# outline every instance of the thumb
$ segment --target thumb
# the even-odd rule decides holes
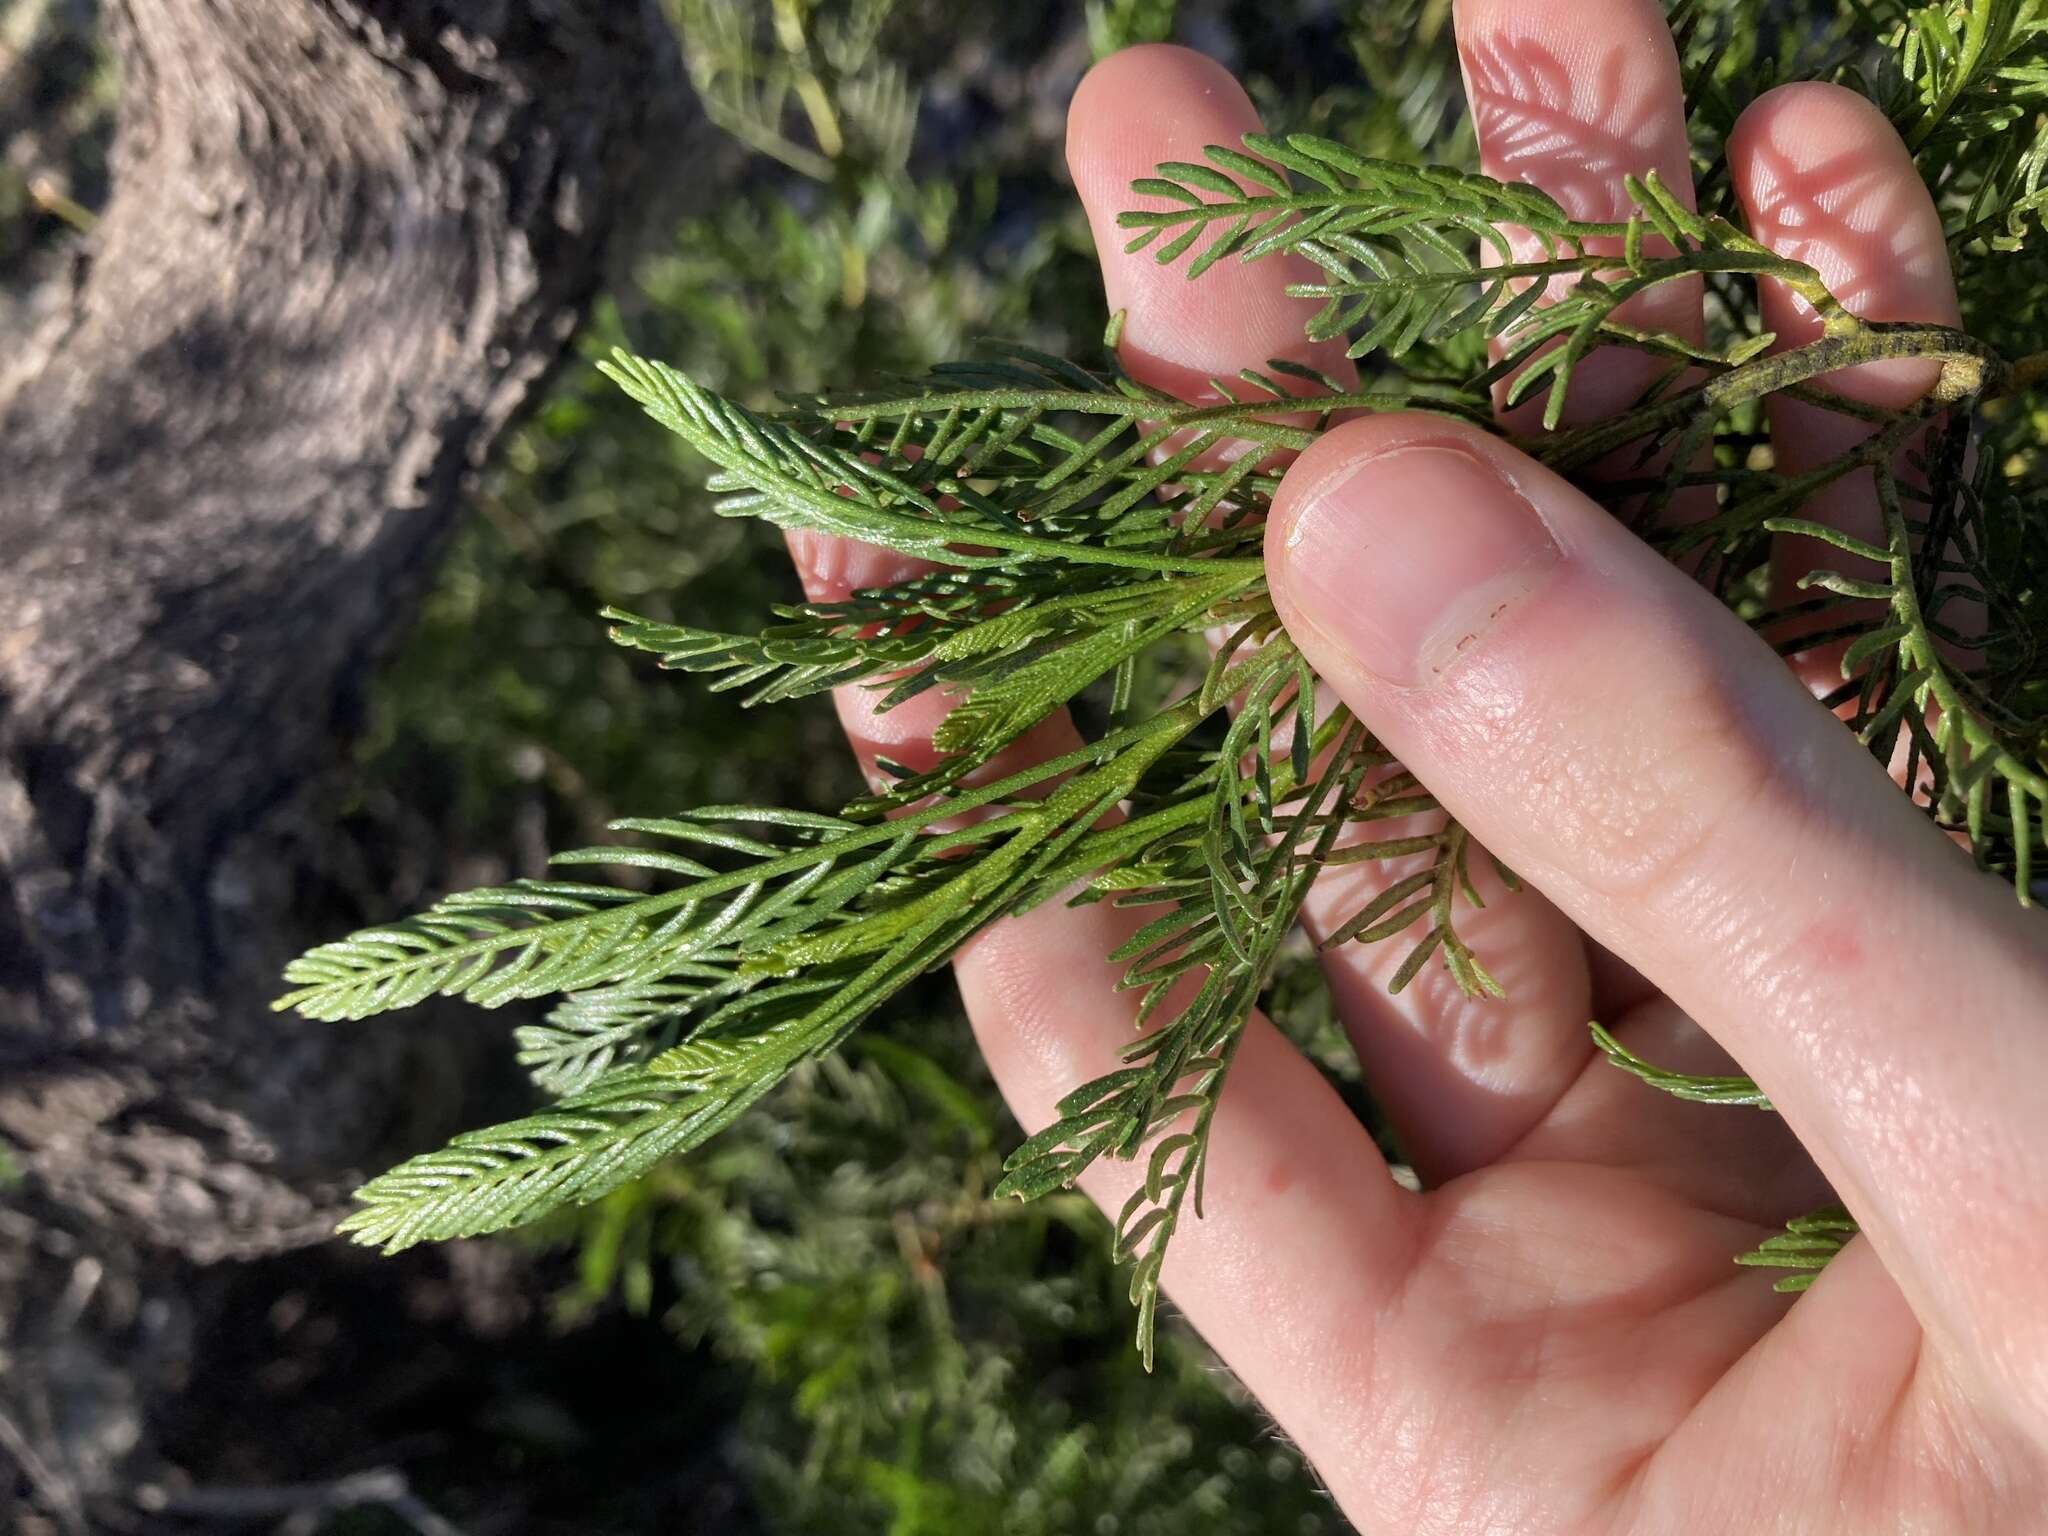
[[[1953,1180],[2048,1177],[2048,1088],[2008,1065],[2038,1047],[2039,1000],[2048,975],[2043,929],[1908,802],[1878,765],[1743,623],[1564,480],[1474,427],[1413,415],[1372,417],[1331,431],[1293,465],[1277,495],[1266,539],[1268,575],[1283,622],[1324,680],[1473,834],[1584,928],[1659,986],[1750,1070],[1859,1217],[1915,1300],[1968,1326],[1995,1285],[1953,1255],[1973,1250]]]
[[[1741,622],[1566,481],[1476,427],[1427,416],[1380,416],[1348,424],[1322,438],[1290,471],[1276,498],[1265,547],[1273,595],[1291,635],[1349,706],[1482,842],[1660,985],[1681,996],[1705,978],[1724,991],[1730,940],[1751,951],[1779,921],[1811,917],[1809,882],[1900,837],[1939,863],[1940,844],[1878,766]]]

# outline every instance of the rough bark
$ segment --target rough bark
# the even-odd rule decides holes
[[[320,1235],[355,1174],[426,1138],[420,1106],[460,1114],[453,1036],[422,1027],[355,1030],[279,1018],[267,1008],[284,958],[351,917],[308,801],[334,775],[376,657],[404,620],[486,449],[560,352],[603,272],[603,257],[637,177],[677,126],[674,47],[651,0],[123,0],[107,18],[124,79],[110,199],[57,321],[0,357],[0,1145],[18,1176],[0,1236],[0,1296],[41,1265],[104,1276],[106,1244],[198,1262],[267,1252]],[[13,1319],[48,1336],[105,1286]]]

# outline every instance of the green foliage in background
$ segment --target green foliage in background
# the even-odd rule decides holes
[[[94,0],[0,0],[0,325],[23,327],[40,318],[19,301],[35,292],[34,284],[54,271],[70,236],[91,226],[92,212],[104,195],[116,89],[113,72],[100,39]]]
[[[1166,1329],[1155,1377],[1132,1357],[1103,1221],[1060,1185],[1082,1155],[1139,1142],[1176,1104],[1177,1073],[1111,1118],[1100,1091],[1011,1170],[1047,1196],[1026,1207],[987,1199],[1016,1140],[940,980],[903,991],[841,1055],[796,1049],[789,1077],[756,1106],[699,1092],[725,1062],[642,1028],[675,999],[622,986],[586,997],[568,1024],[519,1020],[520,1047],[553,1087],[611,1095],[524,1123],[537,1149],[591,1119],[646,1118],[650,1154],[731,1121],[705,1148],[534,1229],[578,1254],[582,1282],[562,1301],[564,1326],[601,1304],[652,1308],[749,1374],[743,1443],[763,1506],[794,1530],[954,1531],[975,1518],[1009,1531],[1329,1530],[1338,1524],[1298,1463],[1215,1378],[1198,1343]],[[590,329],[587,359],[622,345],[687,375],[623,365],[640,398],[717,453],[722,432],[752,431],[775,397],[919,374],[993,333],[1091,363],[1100,356],[1100,292],[1085,235],[1056,171],[1060,101],[1087,53],[1169,34],[1234,57],[1277,129],[1316,132],[1386,162],[1470,164],[1444,3],[1383,4],[1340,24],[1329,5],[1088,4],[1063,32],[996,21],[984,55],[962,65],[952,7],[868,0],[678,0],[692,81],[744,160],[738,188],[642,262]],[[382,700],[362,811],[519,856],[475,883],[542,874],[545,852],[589,843],[620,809],[669,818],[633,830],[690,840],[640,857],[628,893],[663,889],[710,827],[678,819],[691,806],[745,802],[833,811],[858,792],[820,695],[751,713],[702,678],[665,681],[598,634],[597,608],[630,610],[626,638],[682,662],[782,660],[704,650],[701,635],[748,635],[796,593],[772,527],[714,516],[701,460],[589,367],[577,367],[514,440]],[[1767,0],[1689,0],[1678,9],[1706,216],[1728,210],[1720,141],[1745,102],[1781,78],[1841,78],[1882,103],[1920,155],[1951,228],[1970,335],[2006,357],[2043,347],[2041,263],[2048,96],[2039,4],[1793,6]],[[1312,191],[1318,177],[1429,213],[1441,245],[1315,243],[1329,279],[1331,326],[1409,349],[1411,377],[1470,380],[1486,278],[1445,287],[1443,222],[1477,231],[1517,189],[1404,178],[1299,142],[1263,148]],[[2014,724],[2048,715],[2032,651],[2015,640],[2005,672],[1970,683],[1988,725],[1957,759],[1952,813],[2024,887],[2039,750]],[[1981,478],[1954,495],[1991,505],[1979,563],[2001,572],[1999,622],[2038,641],[2044,415],[2037,395],[2005,393],[1979,411]],[[1240,1002],[1259,994],[1340,1073],[1344,1058],[1283,899],[1215,938],[1248,992],[1219,998],[1179,1060],[1214,1087]],[[1127,409],[1117,380],[1012,357],[898,393],[909,407],[858,394],[785,418],[792,434],[830,451],[853,410],[928,447],[948,388],[1036,390],[1098,415]],[[1210,868],[1254,891],[1287,887],[1294,853],[1255,860],[1245,826],[1285,806],[1286,783],[1232,794],[1214,843],[1147,850],[1148,888],[1206,900]],[[1717,519],[1714,582],[1753,618],[1758,551],[1783,512],[1743,468],[1761,390],[1714,419],[1736,519]],[[1642,216],[1717,276],[1711,368],[1755,368],[1736,280],[1760,259],[1723,226],[1690,223],[1645,187]],[[1453,827],[1432,843],[1430,874],[1354,925],[1369,937],[1406,917],[1474,988],[1486,977],[1454,931],[1463,845]],[[1092,737],[1135,718],[1193,653],[1183,644],[1125,671],[1112,644],[1079,701]],[[1864,725],[1925,685],[1927,625],[1901,613],[1865,655]],[[1195,606],[1144,607],[1167,582],[1101,586],[1135,601],[1130,623],[1188,630],[1257,592],[1189,566]],[[1185,166],[1166,173],[1208,210],[1136,235],[1237,240],[1236,189]],[[367,1226],[386,1241],[436,1233],[435,1165],[420,1165]],[[1217,672],[1203,702],[1270,680],[1272,709],[1246,739],[1190,738],[1221,763],[1286,716],[1284,643],[1269,677]],[[1095,790],[1176,815],[1177,747]],[[1612,1048],[1616,1064],[1667,1090],[1757,1107],[1753,1084],[1682,1079]],[[1840,1230],[1823,1212],[1747,1262],[1823,1263]],[[805,667],[874,662],[830,624],[801,625]],[[740,830],[802,848],[829,829],[794,819]],[[1236,480],[1183,493],[1258,502],[1254,454]],[[1556,216],[1550,259],[1569,264],[1593,232]],[[1364,771],[1371,744],[1334,716],[1324,738]],[[1599,284],[1541,324],[1598,326]],[[735,487],[760,486],[788,469],[732,451]],[[489,996],[522,993],[532,977],[455,976]],[[1121,489],[1140,507],[1158,484],[1135,455]],[[445,1231],[500,1225],[508,1207],[451,1214]],[[1252,384],[1225,435],[1259,435]],[[1122,548],[1182,560],[1186,546],[1146,535]],[[570,1159],[553,1194],[603,1189]],[[999,470],[1007,417],[976,429]],[[611,1064],[628,1059],[669,1048],[666,1074]],[[340,998],[328,1012],[360,1012],[401,992]],[[1468,381],[1437,398],[1483,415]],[[913,900],[939,877],[929,865],[907,877]],[[1141,1241],[1172,1229],[1139,1211]],[[1551,219],[1522,196],[1516,222]]]

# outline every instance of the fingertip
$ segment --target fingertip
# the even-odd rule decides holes
[[[1482,432],[1447,420],[1416,415],[1364,421],[1333,434],[1340,446],[1324,457],[1303,459],[1284,481],[1266,548],[1276,604],[1301,647],[1349,698],[1346,688],[1428,690],[1463,662],[1505,615],[1547,584],[1565,554],[1556,532],[1528,488],[1537,467]]]
[[[1311,344],[1304,333],[1314,302],[1287,297],[1287,284],[1309,280],[1314,270],[1294,256],[1220,263],[1195,281],[1186,276],[1192,253],[1162,266],[1154,249],[1126,252],[1131,233],[1118,225],[1118,215],[1131,208],[1176,206],[1132,192],[1132,184],[1166,161],[1202,162],[1209,145],[1235,147],[1262,126],[1255,108],[1239,82],[1217,61],[1187,48],[1161,44],[1128,48],[1100,62],[1083,78],[1069,109],[1066,151],[1068,166],[1088,219],[1102,271],[1108,310],[1127,315],[1120,348],[1126,367],[1142,381],[1189,400],[1209,394],[1208,381],[1278,357],[1309,363],[1344,378],[1349,373],[1341,344]]]
[[[1653,44],[1657,51],[1670,55],[1675,70],[1676,54],[1664,8],[1655,0],[1454,0],[1453,17],[1461,47],[1511,28],[1516,36],[1553,38],[1561,48],[1585,51],[1613,43],[1649,48]]]
[[[1730,135],[1728,151],[1734,182],[1752,232],[1763,245],[1812,266],[1845,309],[1865,320],[1957,325],[1960,314],[1940,216],[1906,146],[1880,109],[1854,90],[1823,82],[1801,82],[1775,88],[1750,104]],[[1830,375],[1829,386],[1868,403],[1897,408],[1921,397],[1937,378],[1940,364],[1905,358]],[[1765,322],[1785,344],[1809,341],[1820,333],[1820,320],[1808,304],[1778,283],[1764,283]]]
[[[1363,465],[1407,445],[1427,441],[1458,445],[1475,454],[1489,453],[1497,440],[1481,429],[1449,417],[1420,412],[1382,412],[1356,417],[1325,432],[1292,463],[1274,496],[1265,530],[1264,555],[1270,581],[1278,596],[1291,590],[1309,557],[1303,527],[1304,516],[1322,501],[1330,487],[1354,474]]]
[[[1068,167],[1092,217],[1098,205],[1125,197],[1131,180],[1149,173],[1156,162],[1148,154],[1152,133],[1183,140],[1207,132],[1206,142],[1230,142],[1259,126],[1257,111],[1237,80],[1217,61],[1192,49],[1172,44],[1143,44],[1117,51],[1090,68],[1077,87],[1068,112],[1066,150]]]
[[[1675,198],[1690,207],[1694,197],[1681,72],[1671,33],[1656,0],[1459,0],[1455,12],[1460,67],[1486,175],[1541,188],[1576,218],[1601,221],[1626,219],[1635,213],[1624,179],[1653,172]],[[1638,399],[1663,366],[1660,360],[1619,347],[1605,348],[1575,371],[1562,423],[1574,425],[1611,416]],[[1653,285],[1623,302],[1615,318],[1638,329],[1670,332],[1697,342],[1703,337],[1702,289],[1697,277]],[[1542,412],[1539,402],[1505,409],[1508,382],[1495,386],[1503,420],[1519,431],[1537,431]],[[1518,259],[1537,260],[1548,254],[1536,236],[1510,225],[1502,231]],[[1549,286],[1548,302],[1562,299],[1572,281],[1558,277]],[[1619,253],[1621,240],[1590,241],[1588,250]]]
[[[1622,176],[1655,170],[1678,197],[1691,201],[1691,173],[1679,63],[1668,25],[1656,0],[1457,0],[1454,11],[1461,67],[1487,174],[1541,186],[1577,217],[1607,221],[1630,211]]]
[[[1118,214],[1137,204],[1130,186],[1166,159],[1200,160],[1207,144],[1234,145],[1261,126],[1256,110],[1236,79],[1213,59],[1178,45],[1156,44],[1128,48],[1101,61],[1084,76],[1069,107],[1066,147],[1067,163],[1102,258],[1106,278],[1113,278],[1129,236],[1117,223]],[[1150,252],[1129,259],[1131,265],[1155,266]]]
[[[1910,164],[1910,155],[1883,111],[1860,92],[1838,83],[1817,80],[1786,83],[1762,93],[1743,111],[1729,135],[1728,148],[1733,167],[1742,171],[1766,151],[1777,159],[1779,169],[1801,176],[1834,164],[1843,153],[1854,151],[1874,163],[1881,158],[1893,165]]]

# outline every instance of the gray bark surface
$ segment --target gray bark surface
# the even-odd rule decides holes
[[[53,321],[0,354],[0,1151],[13,1166],[0,1217],[0,1328],[10,1321],[0,1461],[65,1458],[47,1477],[90,1490],[133,1449],[147,1358],[176,1363],[194,1287],[169,1280],[178,1266],[271,1253],[322,1236],[354,1178],[460,1123],[476,1034],[426,1015],[386,1029],[309,1024],[269,1010],[284,960],[364,915],[322,824],[376,660],[409,616],[486,451],[561,352],[600,281],[622,212],[682,125],[674,45],[652,0],[126,0],[106,18],[123,79],[110,199]],[[83,1359],[119,1333],[131,1359]]]

